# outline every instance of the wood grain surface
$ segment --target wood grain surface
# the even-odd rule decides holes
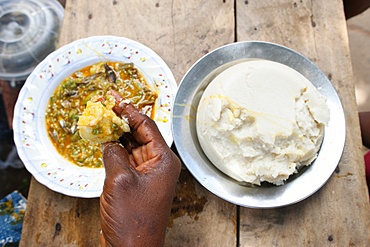
[[[309,198],[298,204],[278,209],[260,210],[237,207],[213,195],[198,184],[184,167],[179,180],[166,239],[166,246],[347,246],[366,246],[369,242],[370,217],[361,146],[346,26],[341,0],[277,0],[273,1],[263,0],[217,0],[213,1],[201,0],[176,1],[162,0],[153,1],[117,0],[67,0],[63,25],[60,37],[59,46],[64,45],[80,38],[97,35],[113,35],[131,38],[148,46],[166,61],[173,73],[178,83],[192,64],[205,54],[221,45],[243,40],[261,40],[275,42],[296,50],[316,63],[328,76],[337,90],[344,106],[347,128],[345,150],[337,170],[327,184],[318,192]],[[21,246],[99,246],[99,199],[83,199],[64,196],[48,189],[33,179],[29,194],[27,211],[23,228]]]

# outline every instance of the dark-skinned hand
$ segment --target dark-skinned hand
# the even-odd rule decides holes
[[[106,173],[103,192],[100,198],[101,231],[101,246],[163,246],[177,180],[179,176],[181,165],[178,158],[167,145],[153,120],[138,111],[132,105],[121,102],[116,104],[114,111],[120,116],[128,119],[132,132],[121,137],[122,143],[111,142],[103,145],[103,161]],[[113,93],[117,101],[122,101],[117,94]]]

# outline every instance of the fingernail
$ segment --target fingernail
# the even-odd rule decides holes
[[[129,103],[130,105],[130,101],[128,99],[124,99],[119,102],[119,106],[123,108],[126,108]]]
[[[108,143],[104,143],[102,144],[102,148],[103,152],[105,148],[106,149],[108,146],[113,145],[116,143],[114,142],[106,142]]]

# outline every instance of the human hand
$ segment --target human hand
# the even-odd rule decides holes
[[[106,173],[103,192],[100,198],[100,204],[101,226],[102,230],[101,241],[102,246],[163,246],[167,226],[175,190],[176,183],[179,176],[181,165],[178,158],[166,144],[154,121],[139,112],[130,104],[121,103],[113,109],[120,116],[128,119],[131,129],[131,133],[124,136],[122,146],[118,143],[108,143],[103,145],[103,161]]]

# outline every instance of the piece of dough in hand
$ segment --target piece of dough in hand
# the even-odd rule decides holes
[[[126,120],[121,118],[116,115],[112,109],[115,104],[115,100],[112,95],[108,95],[103,99],[93,99],[90,101],[88,101],[85,109],[79,118],[78,122],[80,137],[94,143],[103,143],[107,142],[116,141],[122,136],[124,132],[130,132],[130,128]]]

